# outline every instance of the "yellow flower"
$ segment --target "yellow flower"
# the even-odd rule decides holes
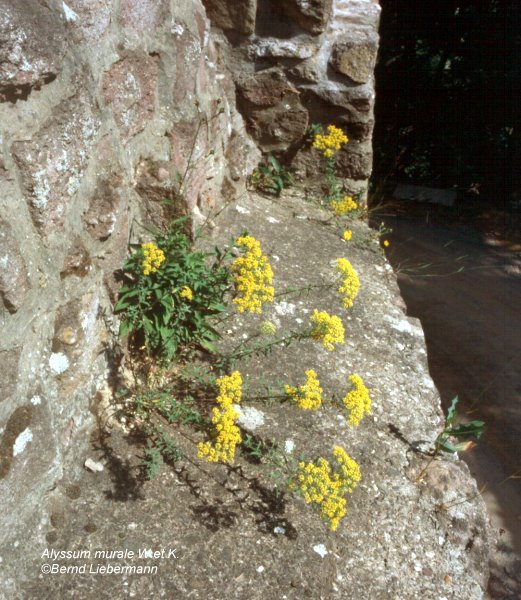
[[[387,247],[391,244],[390,243],[388,240],[384,240],[383,242],[383,246],[386,247]]]
[[[352,492],[362,477],[359,466],[342,448],[337,446],[333,449],[333,454],[338,464],[339,471],[332,473],[331,467],[328,461],[321,457],[315,462],[306,463],[300,462],[294,479],[290,485],[290,489],[297,489],[307,504],[314,503],[320,510],[321,518],[327,522],[331,530],[336,530],[340,521],[346,514],[346,501],[344,494]]]
[[[360,288],[360,282],[357,273],[348,260],[344,258],[338,258],[336,264],[339,271],[343,276],[342,285],[338,288],[339,293],[343,295],[343,304],[345,308],[349,308],[352,306]]]
[[[306,375],[307,379],[305,384],[296,388],[285,384],[285,391],[287,395],[297,403],[298,407],[304,410],[315,410],[321,407],[322,401],[322,389],[316,373],[314,370],[307,370]]]
[[[358,204],[349,196],[345,196],[342,200],[336,200],[331,202],[330,207],[337,216],[341,216],[358,208]]]
[[[359,482],[361,478],[361,473],[360,468],[357,462],[349,456],[345,450],[338,446],[334,446],[333,453],[337,461],[340,471],[338,475],[338,479],[341,483],[341,489],[345,492],[352,492]]]
[[[341,149],[342,146],[348,142],[348,138],[341,129],[338,128],[333,125],[329,125],[327,128],[327,135],[320,134],[316,134],[313,141],[313,147],[321,151],[326,159],[332,158],[336,152]]]
[[[185,298],[189,301],[193,301],[193,293],[189,286],[184,286],[181,291],[180,293],[180,297]]]
[[[352,231],[350,230],[345,230],[343,234],[343,238],[346,242],[347,241],[351,240],[352,236]]]
[[[349,379],[354,386],[353,390],[347,393],[343,400],[345,406],[349,413],[348,423],[349,427],[358,426],[363,417],[367,414],[371,414],[371,405],[372,401],[367,388],[364,384],[362,378],[358,375],[354,374],[349,377]]]
[[[143,267],[143,274],[146,276],[152,273],[157,272],[159,268],[166,258],[164,252],[152,242],[142,244],[143,258],[142,269]]]
[[[234,424],[239,415],[232,405],[240,403],[242,390],[242,379],[239,371],[235,371],[229,376],[223,376],[216,381],[220,393],[216,399],[219,408],[214,406],[212,422],[214,426],[213,437],[211,441],[202,442],[198,443],[198,458],[204,458],[210,462],[222,462],[230,464],[234,461],[236,446],[241,443],[242,439],[239,428]]]
[[[334,348],[333,344],[343,344],[345,332],[341,319],[337,316],[332,316],[325,312],[315,309],[310,319],[314,326],[310,334],[313,339],[322,343],[325,348],[332,351]]]
[[[231,266],[236,293],[236,296],[233,301],[238,307],[239,312],[251,312],[262,313],[262,303],[274,301],[274,289],[271,285],[273,278],[273,272],[266,256],[262,254],[260,243],[251,236],[242,236],[236,240],[236,245],[245,248],[245,254],[235,259]]]

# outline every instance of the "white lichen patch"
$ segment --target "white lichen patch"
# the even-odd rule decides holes
[[[36,395],[34,395],[31,399],[31,404],[35,405],[40,405],[42,401],[40,396]]]
[[[256,429],[264,424],[264,413],[253,407],[242,407],[237,404],[234,404],[233,407],[239,414],[237,421],[241,426],[248,430],[252,431]]]
[[[295,312],[296,306],[293,304],[283,301],[280,302],[275,304],[274,305],[275,312],[279,315],[283,316],[288,315],[293,315]]]
[[[80,321],[82,329],[85,333],[92,332],[94,328],[99,307],[99,297],[95,296],[87,312],[82,315]]]
[[[408,333],[419,337],[423,337],[423,330],[419,327],[413,325],[405,319],[398,320],[394,318],[389,316],[384,316],[385,320],[390,323],[393,328],[398,331],[404,333]]]
[[[65,2],[62,2],[63,11],[65,18],[66,22],[72,22],[77,21],[79,17],[78,16]]]
[[[49,365],[52,371],[57,374],[61,374],[67,370],[69,366],[69,361],[66,355],[62,353],[52,353],[49,359]]]
[[[313,550],[323,558],[328,554],[328,552],[324,544],[318,544],[314,546],[313,545]]]
[[[16,456],[24,451],[28,443],[33,440],[33,436],[32,432],[28,427],[23,432],[18,435],[14,443],[13,448],[13,456]]]
[[[293,451],[295,447],[295,444],[293,440],[288,439],[285,442],[284,448],[286,453],[291,454]]]

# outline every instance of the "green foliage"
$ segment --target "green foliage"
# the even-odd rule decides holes
[[[463,451],[471,447],[472,443],[468,441],[471,437],[478,439],[484,431],[485,422],[478,420],[474,420],[468,423],[456,423],[457,416],[456,407],[459,399],[457,395],[452,401],[451,405],[448,410],[443,431],[438,436],[435,443],[437,449],[452,453]],[[465,441],[455,444],[450,441],[450,438],[459,438]]]
[[[144,451],[143,469],[147,478],[152,479],[157,473],[163,462],[172,463],[179,461],[182,457],[182,453],[178,447],[174,439],[162,429],[158,428],[154,437],[153,441],[149,441],[149,445]]]
[[[205,422],[205,420],[197,409],[193,397],[189,395],[184,395],[183,400],[179,400],[173,396],[172,392],[168,390],[151,390],[137,395],[134,401],[136,412],[143,418],[147,418],[151,411],[155,410],[159,414],[171,424],[176,423],[183,425],[202,426]]]
[[[282,165],[273,155],[269,154],[266,160],[266,164],[258,167],[252,174],[250,181],[254,188],[274,195],[279,197],[283,190],[294,185],[294,180],[292,174],[291,169]]]
[[[227,255],[216,248],[213,252],[207,253],[192,250],[191,242],[179,227],[184,219],[175,220],[165,234],[157,234],[155,244],[164,254],[164,262],[153,272],[145,275],[143,248],[137,247],[124,265],[126,282],[120,290],[119,299],[114,310],[122,316],[120,337],[130,334],[132,344],[138,348],[144,347],[147,354],[170,360],[183,348],[199,346],[214,352],[213,341],[219,337],[217,331],[211,326],[212,319],[226,311],[224,297],[230,289],[229,270],[222,265]]]

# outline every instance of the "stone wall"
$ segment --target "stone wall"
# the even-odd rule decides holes
[[[292,161],[302,178],[314,177],[317,171],[317,156],[309,151],[310,144],[305,135],[311,123],[332,124],[344,128],[350,139],[349,145],[339,154],[339,167],[347,190],[364,197],[372,166],[372,135],[374,123],[374,81],[373,72],[377,56],[380,7],[376,0],[240,0],[203,0],[212,23],[224,31],[230,46],[225,54],[236,83],[238,107],[245,118],[249,132],[264,152],[272,152]]]
[[[190,214],[196,219],[217,204],[241,195],[248,175],[261,157],[258,149],[293,157],[303,177],[316,171],[305,137],[309,123],[334,123],[345,128],[352,141],[340,156],[345,181],[355,191],[364,188],[371,169],[371,136],[373,124],[373,70],[376,54],[379,5],[371,0],[203,0],[32,0],[0,0],[0,357],[5,371],[0,381],[0,504],[17,510],[3,510],[0,519],[5,549],[29,537],[26,531],[41,527],[40,504],[47,491],[82,467],[77,458],[95,424],[95,408],[101,388],[113,369],[115,329],[110,313],[117,293],[116,275],[127,255],[129,242],[144,241],[147,225],[160,225],[174,215]],[[180,191],[178,173],[187,176]]]
[[[0,357],[4,370],[0,382],[0,505],[4,507],[0,519],[5,544],[0,552],[28,537],[27,531],[39,527],[41,500],[54,484],[81,466],[77,459],[94,425],[93,409],[99,388],[108,375],[115,328],[110,315],[117,288],[115,273],[121,268],[131,243],[144,240],[143,224],[159,224],[172,214],[205,213],[220,199],[229,199],[243,189],[246,176],[258,161],[258,151],[245,133],[241,116],[236,112],[234,86],[210,33],[210,24],[199,0],[95,0],[39,1],[0,0]],[[176,174],[186,172],[190,153],[193,167],[188,170],[182,196]],[[161,203],[166,197],[174,202],[168,210]]]

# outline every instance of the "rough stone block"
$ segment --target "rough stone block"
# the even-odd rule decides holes
[[[288,80],[280,69],[270,69],[259,73],[243,75],[237,79],[238,105],[252,135],[263,151],[282,151],[287,149],[305,135],[308,126],[309,118],[308,113],[301,103],[298,90]]]
[[[257,0],[202,0],[207,12],[208,16],[214,25],[225,30],[233,30],[246,35],[253,33],[255,29],[255,20],[257,9]]]
[[[370,177],[372,170],[372,149],[370,143],[360,143],[359,145],[351,144],[348,151],[342,151],[338,153],[337,161],[338,171],[340,176],[355,180],[365,180]]]
[[[8,101],[14,103],[27,98],[31,92],[54,80],[61,71],[64,57],[67,47],[64,23],[58,11],[49,10],[45,3],[40,1],[24,2],[12,0],[0,0],[0,102]]]
[[[338,72],[349,77],[352,81],[362,84],[367,82],[372,78],[376,61],[378,46],[378,36],[375,32],[358,29],[354,29],[339,39],[334,44],[330,60],[331,66]]]
[[[142,52],[127,53],[107,71],[103,78],[103,95],[106,105],[113,111],[114,117],[124,139],[127,140],[141,132],[154,114],[159,64],[159,57]]]
[[[14,313],[19,309],[23,302],[29,287],[29,283],[25,263],[18,243],[13,233],[10,225],[6,221],[0,220],[0,296],[9,312]]]
[[[66,19],[69,28],[75,40],[79,42],[86,42],[91,46],[99,45],[107,32],[111,21],[111,10],[105,0],[67,0],[66,5],[68,9],[66,13]]]
[[[314,34],[320,34],[325,30],[332,11],[333,0],[282,0],[282,7],[286,14],[294,19],[297,24],[304,29]]]
[[[32,140],[15,142],[12,147],[12,152],[20,171],[34,224],[45,237],[62,228],[72,203],[71,199],[75,196],[80,186],[88,160],[100,123],[98,115],[89,98],[80,94],[66,99],[55,107],[52,114],[36,133],[32,136]]]
[[[169,11],[168,7],[169,3],[167,0],[120,0],[120,17],[122,26],[145,32],[161,26],[168,21]]]
[[[21,347],[16,347],[8,350],[0,351],[0,364],[2,365],[3,375],[0,379],[0,404],[15,392],[17,384],[18,374],[18,368],[21,352]]]

